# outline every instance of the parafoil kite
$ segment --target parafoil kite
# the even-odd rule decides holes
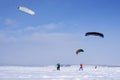
[[[79,54],[77,53],[84,52],[84,50],[83,49],[79,49],[77,50],[76,51],[77,56]]]
[[[26,13],[31,15],[35,15],[35,12],[32,10],[28,8],[21,6],[19,6],[18,9],[19,10]]]
[[[95,36],[99,36],[103,38],[104,38],[104,35],[102,33],[96,32],[88,32],[84,35],[87,36],[91,35]]]

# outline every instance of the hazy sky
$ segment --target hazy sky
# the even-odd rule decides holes
[[[31,65],[35,66],[42,65],[53,65],[59,62],[59,63],[64,64],[81,64],[79,63],[88,64],[99,64],[116,65],[120,65],[120,10],[120,0],[0,0],[0,65]],[[24,6],[31,9],[36,12],[34,16],[30,15],[20,11],[18,9],[19,6]],[[96,36],[85,36],[85,33],[90,31],[94,31],[103,33],[105,37],[103,38]],[[77,55],[75,53],[76,49],[84,49],[84,52]]]

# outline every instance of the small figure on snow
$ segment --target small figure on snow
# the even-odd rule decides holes
[[[95,69],[97,69],[97,66],[95,66]]]
[[[80,66],[79,70],[83,70],[83,64],[80,64]]]
[[[57,65],[57,70],[60,70],[60,66],[61,66],[59,62]]]

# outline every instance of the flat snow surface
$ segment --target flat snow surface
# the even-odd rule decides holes
[[[27,67],[11,66],[0,66],[0,80],[120,80],[120,67],[108,67],[98,66],[96,70],[95,67],[96,66],[84,66],[84,70],[82,71],[81,69],[79,72],[79,66],[77,65],[71,65],[73,66],[61,67],[61,70],[59,71],[56,70],[56,66],[52,66],[36,67]]]

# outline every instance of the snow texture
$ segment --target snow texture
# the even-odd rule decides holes
[[[81,70],[79,70],[79,66],[77,65],[73,65],[71,66],[62,66],[60,71],[58,71],[56,70],[56,66],[51,66],[35,67],[29,67],[13,66],[0,66],[0,80],[120,80],[120,67],[112,67],[102,66],[98,66],[95,70],[95,66],[84,66],[83,71]]]

